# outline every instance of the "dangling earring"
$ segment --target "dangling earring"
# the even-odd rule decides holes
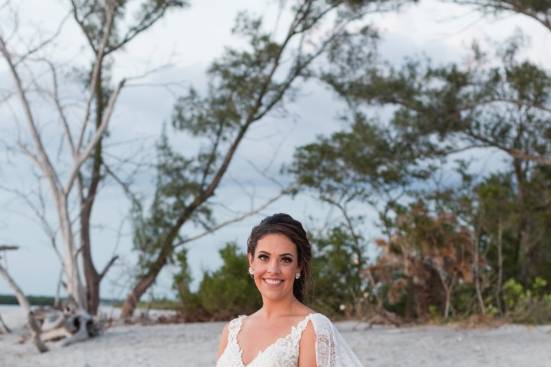
[[[249,267],[248,269],[248,273],[252,276],[250,277],[254,277],[254,269],[251,267]]]
[[[295,279],[299,280],[298,279],[300,278],[301,274],[299,271],[297,274],[296,272]]]

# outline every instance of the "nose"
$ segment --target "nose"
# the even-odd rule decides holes
[[[278,273],[280,272],[279,263],[277,260],[273,260],[269,262],[268,267],[268,272],[273,273]]]

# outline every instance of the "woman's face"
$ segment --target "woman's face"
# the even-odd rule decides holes
[[[296,246],[291,240],[284,235],[280,234],[269,234],[264,236],[258,241],[254,255],[249,255],[249,264],[254,271],[254,281],[263,298],[273,300],[277,300],[292,296],[293,292],[293,287],[296,273],[300,272]]]

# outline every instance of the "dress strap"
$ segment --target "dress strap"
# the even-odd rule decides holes
[[[228,326],[228,342],[236,342],[237,338],[237,336],[241,327],[242,321],[247,316],[245,315],[240,315],[240,316],[230,321],[229,325]]]
[[[301,338],[302,334],[305,329],[312,314],[309,314],[295,326],[292,327],[290,336],[294,343],[298,345],[298,344]]]

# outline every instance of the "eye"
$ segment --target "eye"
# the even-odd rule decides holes
[[[263,254],[262,254],[258,256],[258,260],[259,259],[262,261],[266,261],[268,260],[268,256]]]
[[[283,257],[282,260],[285,263],[292,263],[293,259],[289,257]]]

